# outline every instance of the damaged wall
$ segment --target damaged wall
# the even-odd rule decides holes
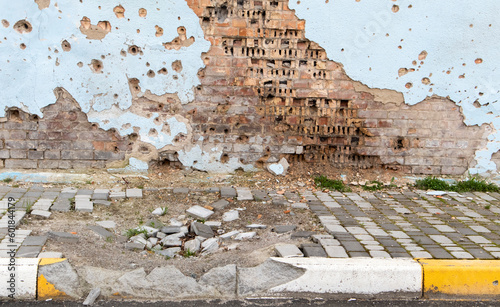
[[[2,160],[6,167],[44,168],[123,167],[132,156],[146,162],[165,161],[212,172],[230,172],[236,169],[253,170],[284,158],[293,163],[327,163],[340,167],[385,167],[417,174],[461,174],[467,171],[493,171],[491,156],[496,150],[494,121],[498,113],[482,88],[471,89],[469,76],[477,78],[495,67],[485,65],[492,56],[486,51],[480,56],[470,47],[451,61],[435,49],[441,34],[427,33],[428,22],[411,23],[419,17],[437,18],[422,5],[385,1],[375,4],[364,1],[324,1],[309,7],[304,3],[286,1],[231,0],[143,1],[86,1],[64,3],[25,0],[14,3],[2,1],[0,36],[0,81],[8,90],[2,92],[0,102],[7,111],[2,128]],[[448,36],[449,45],[460,43],[468,46],[470,39],[483,39],[482,28],[490,17],[489,12],[471,23],[466,19],[452,19],[449,27],[467,24],[467,37]],[[364,42],[357,39],[355,34],[373,31]],[[397,42],[396,52],[385,52]],[[412,42],[426,34],[420,45]],[[479,116],[488,109],[488,117]]]

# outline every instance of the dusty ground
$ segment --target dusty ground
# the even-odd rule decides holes
[[[346,183],[355,183],[375,180],[389,184],[391,180],[401,188],[407,184],[404,174],[386,170],[340,170],[332,167],[318,166],[292,166],[287,177],[276,177],[267,172],[250,173],[240,172],[230,175],[216,175],[195,171],[162,166],[153,168],[148,175],[140,176],[110,174],[104,171],[91,172],[92,180],[82,183],[49,186],[71,186],[83,189],[110,188],[126,189],[136,187],[148,189],[158,188],[158,191],[145,192],[145,198],[136,200],[117,201],[110,206],[95,206],[93,213],[70,212],[66,213],[54,213],[50,219],[44,220],[27,217],[22,228],[33,229],[33,235],[42,235],[50,231],[62,231],[76,233],[80,238],[78,243],[64,243],[48,239],[45,250],[62,252],[76,266],[87,265],[119,270],[128,270],[142,266],[148,271],[158,266],[173,264],[186,274],[199,276],[211,268],[231,263],[247,266],[257,265],[274,254],[273,245],[280,242],[291,242],[290,233],[279,235],[272,231],[273,225],[298,225],[298,230],[321,231],[318,220],[308,211],[294,209],[291,213],[285,213],[287,206],[276,206],[268,202],[233,202],[222,212],[217,212],[208,220],[221,221],[223,212],[236,208],[244,208],[238,221],[223,224],[222,231],[239,230],[246,231],[245,226],[252,223],[264,224],[269,227],[264,230],[257,230],[258,238],[253,240],[240,242],[236,250],[222,250],[212,255],[186,258],[177,258],[166,260],[157,254],[126,250],[123,246],[123,235],[128,229],[153,222],[168,225],[171,218],[176,218],[188,224],[192,220],[184,214],[186,209],[194,205],[209,205],[220,198],[218,194],[202,192],[201,188],[220,186],[245,186],[253,188],[280,191],[294,191],[304,188],[315,189],[313,177],[323,175],[333,179],[345,178]],[[114,220],[118,226],[114,231],[117,238],[110,242],[102,238],[86,227],[100,220]],[[188,195],[173,194],[168,187],[188,187],[193,190],[201,189]],[[164,216],[158,217],[151,214],[154,208],[168,206],[168,213]],[[351,185],[353,191],[362,190],[358,185]],[[11,185],[25,185],[14,181]],[[235,243],[230,240],[225,246]]]

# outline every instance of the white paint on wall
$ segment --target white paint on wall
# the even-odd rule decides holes
[[[289,6],[296,11],[298,17],[306,20],[306,37],[325,48],[330,59],[342,63],[348,75],[372,88],[392,89],[403,93],[407,104],[413,105],[434,94],[449,98],[461,106],[465,117],[465,124],[470,125],[490,124],[494,127],[486,149],[476,152],[477,165],[469,170],[472,173],[483,173],[489,171],[496,171],[496,165],[491,160],[491,155],[500,149],[500,114],[498,100],[500,96],[500,72],[498,59],[500,55],[500,31],[497,22],[497,16],[500,9],[500,1],[486,0],[475,2],[464,0],[448,0],[434,1],[430,0],[364,1],[345,0],[299,1],[291,0]],[[397,73],[401,68],[415,71],[401,76]],[[428,53],[424,60],[421,55],[422,50]],[[474,101],[479,101],[480,107],[473,106]]]

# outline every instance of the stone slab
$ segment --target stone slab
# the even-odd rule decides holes
[[[292,244],[278,244],[275,246],[275,250],[279,257],[287,258],[296,257],[303,257],[304,255],[296,245]]]

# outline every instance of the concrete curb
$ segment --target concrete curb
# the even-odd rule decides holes
[[[378,298],[407,299],[411,298],[486,299],[496,298],[500,293],[500,260],[445,260],[421,259],[350,258],[344,259],[318,258],[272,258],[267,259],[268,266],[275,262],[277,267],[284,266],[296,271],[295,277],[271,286],[253,291],[242,291],[242,284],[235,284],[236,290],[233,298],[264,295],[269,296],[314,294]],[[36,299],[40,300],[55,299],[80,299],[84,293],[80,278],[65,258],[46,259],[30,258],[15,258],[15,299]],[[7,283],[11,278],[9,267],[12,258],[0,258],[0,279]],[[0,287],[0,298],[8,298],[11,293],[7,287]],[[246,270],[252,270],[261,266],[253,268],[234,268],[241,274]],[[212,298],[220,298],[221,292],[215,291]],[[280,272],[267,272],[271,274],[280,274]],[[253,280],[256,284],[261,281]],[[224,298],[228,298],[227,292]]]

